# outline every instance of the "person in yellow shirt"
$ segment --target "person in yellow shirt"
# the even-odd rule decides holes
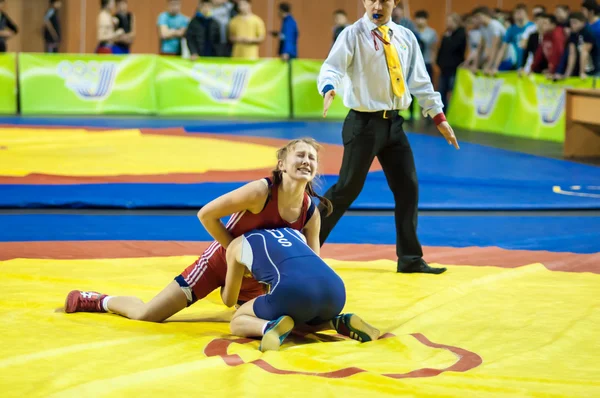
[[[232,58],[259,59],[259,45],[265,38],[266,31],[264,21],[259,17],[252,13],[250,0],[240,0],[238,4],[239,10],[239,14],[231,20],[229,27],[229,33],[230,41],[233,43]]]

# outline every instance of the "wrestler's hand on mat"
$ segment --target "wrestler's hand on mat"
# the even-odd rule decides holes
[[[323,117],[325,118],[327,115],[328,110],[332,103],[332,102],[336,95],[335,90],[330,90],[325,94],[324,99],[324,106]]]
[[[453,145],[456,149],[460,149],[456,138],[454,132],[452,128],[447,121],[443,121],[445,122],[440,123],[437,127],[441,134],[442,134],[449,144]]]

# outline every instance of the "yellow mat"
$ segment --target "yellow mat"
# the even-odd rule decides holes
[[[228,346],[221,339],[236,339],[230,335],[227,321],[232,313],[221,305],[215,293],[162,325],[138,322],[107,314],[65,314],[57,311],[70,289],[94,289],[111,294],[132,294],[148,300],[194,259],[189,257],[103,260],[13,260],[0,262],[0,396],[107,396],[199,396],[252,397],[269,395],[303,397],[469,396],[476,397],[499,396],[600,397],[600,276],[594,274],[550,272],[539,263],[515,269],[484,267],[449,266],[449,271],[440,276],[395,274],[391,271],[396,265],[389,261],[361,263],[327,260],[345,280],[348,294],[346,309],[395,336],[364,344],[327,335],[290,338],[279,352],[259,353],[257,341],[237,341]]]
[[[120,130],[98,133],[91,133],[80,129],[48,130],[21,128],[0,128],[0,147],[4,148],[0,157],[0,175],[5,176],[18,177],[36,173],[65,176],[85,176],[148,175],[176,173],[202,173],[210,170],[227,171],[268,168],[276,163],[274,147],[250,143],[191,136],[176,136],[143,134],[138,130]]]

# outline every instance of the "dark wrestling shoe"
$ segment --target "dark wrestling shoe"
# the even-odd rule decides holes
[[[348,313],[350,314],[341,314],[335,317],[332,321],[332,323],[336,331],[340,334],[361,342],[367,342],[377,340],[381,334],[379,330],[363,321],[361,318],[354,314]]]

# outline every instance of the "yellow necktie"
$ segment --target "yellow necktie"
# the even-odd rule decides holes
[[[405,84],[403,74],[399,57],[395,47],[391,42],[389,35],[389,27],[383,25],[378,27],[378,29],[382,34],[383,39],[390,44],[383,44],[386,59],[391,80],[393,92],[397,97],[402,97],[405,92]]]

